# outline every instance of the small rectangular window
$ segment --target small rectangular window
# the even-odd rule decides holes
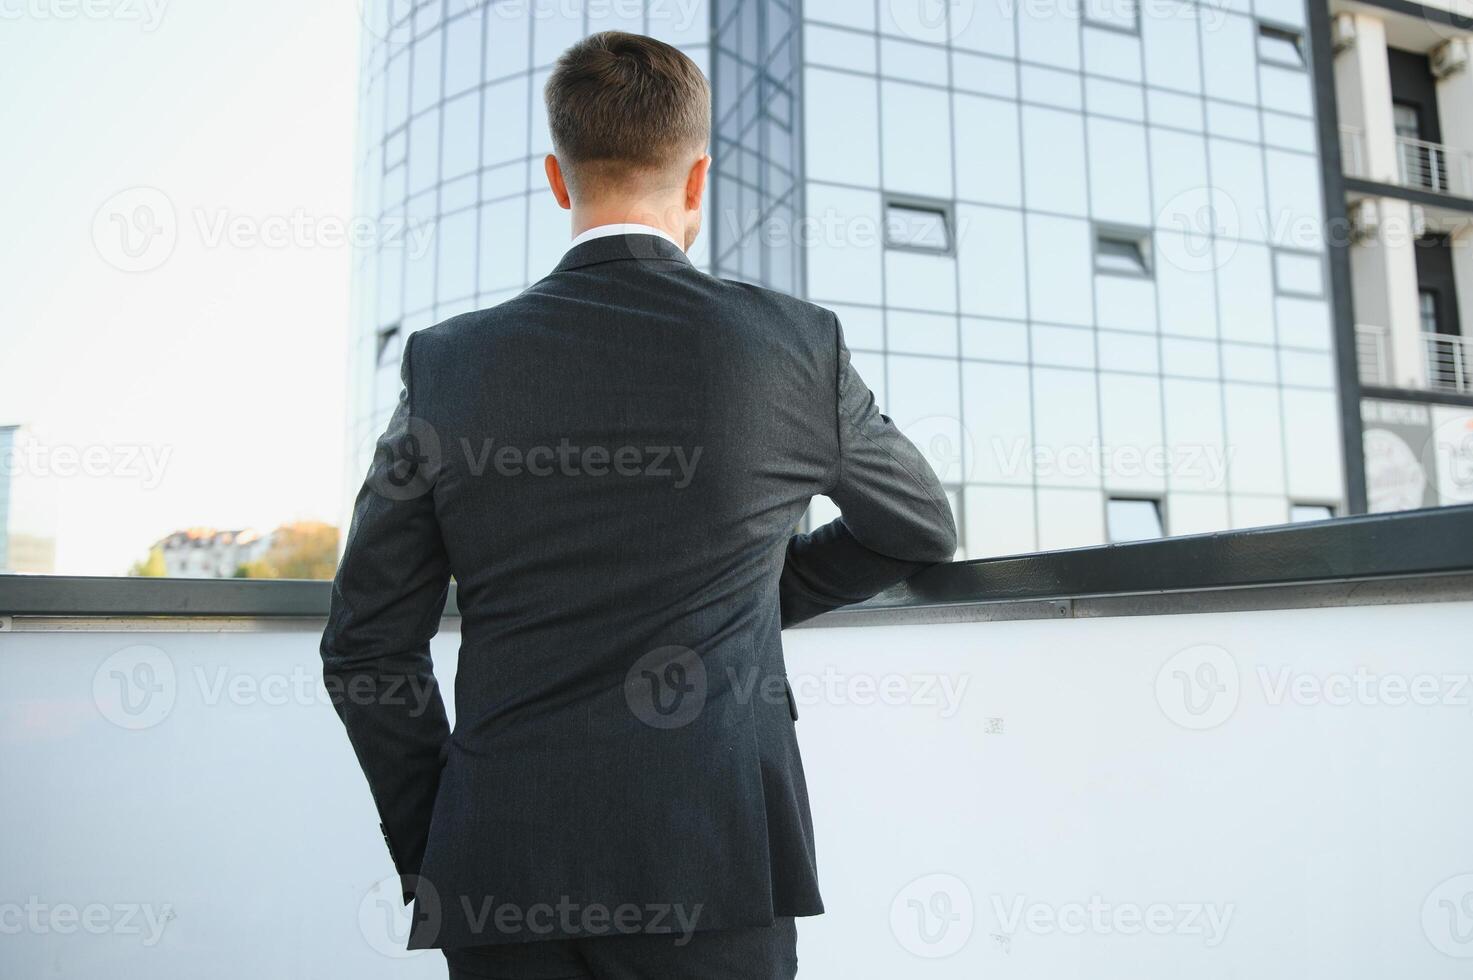
[[[1333,507],[1321,504],[1292,504],[1290,511],[1290,521],[1296,523],[1330,520],[1335,517]]]
[[[387,363],[392,363],[399,355],[399,344],[400,324],[396,323],[378,330],[376,336],[376,363],[381,366]]]
[[[1139,277],[1150,277],[1152,273],[1150,240],[1149,233],[1115,229],[1096,229],[1094,254],[1094,269],[1098,273]]]
[[[1103,28],[1134,35],[1140,34],[1139,20],[1140,12],[1137,0],[1084,0],[1083,9],[1083,20],[1086,25]]]
[[[1428,334],[1437,334],[1442,333],[1440,326],[1440,297],[1438,291],[1426,289],[1419,289],[1419,313],[1422,332]]]
[[[885,245],[892,248],[949,254],[953,251],[950,206],[944,202],[893,199],[886,201],[885,222]]]
[[[1306,64],[1303,46],[1303,36],[1297,32],[1259,23],[1257,44],[1258,56],[1261,62],[1296,68],[1304,68]]]
[[[1111,543],[1159,538],[1165,536],[1160,501],[1147,498],[1110,498],[1107,502],[1107,534]]]

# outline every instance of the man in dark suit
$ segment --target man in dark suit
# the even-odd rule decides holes
[[[513,300],[415,333],[404,348],[401,397],[359,495],[321,646],[326,681],[371,789],[406,901],[416,901],[411,948],[444,948],[454,977],[792,977],[796,970],[794,917],[821,914],[812,828],[780,638],[780,628],[865,598],[954,553],[955,529],[943,488],[921,455],[882,413],[852,365],[834,314],[782,294],[701,274],[684,255],[700,230],[710,119],[710,88],[697,67],[675,48],[645,37],[605,32],[578,43],[561,57],[544,93],[556,152],[545,160],[551,191],[572,214],[574,242],[554,271]],[[428,653],[454,576],[463,632],[455,687],[456,727],[450,731]],[[813,495],[830,496],[843,516],[811,533],[794,533]]]

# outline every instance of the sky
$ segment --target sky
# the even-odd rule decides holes
[[[121,574],[165,533],[192,526],[272,528],[289,520],[343,520],[345,405],[351,250],[341,233],[351,215],[359,21],[354,0],[0,0],[0,402],[0,425],[25,424],[35,439],[8,461],[26,520],[56,535],[58,573]]]

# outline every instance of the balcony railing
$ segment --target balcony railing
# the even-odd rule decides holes
[[[1373,172],[1369,162],[1364,131],[1358,127],[1341,126],[1342,167],[1347,176],[1392,183],[1404,187],[1461,197],[1473,197],[1473,151],[1438,143],[1401,136],[1394,137],[1398,172],[1391,175]]]
[[[1423,338],[1427,360],[1428,387],[1433,390],[1461,393],[1473,393],[1473,340],[1461,336],[1430,333],[1424,333]]]
[[[1473,938],[1458,917],[1471,887],[1473,783],[1455,776],[1466,764],[1473,506],[1196,536],[938,566],[877,599],[783,634],[830,912],[799,924],[803,980],[994,976],[1304,977],[1466,979]],[[0,975],[12,977],[251,980],[282,977],[445,980],[440,954],[403,950],[408,918],[354,753],[321,686],[317,642],[330,598],[327,582],[0,577],[0,771],[12,804],[1,807]],[[453,597],[432,649],[450,713],[462,623]],[[749,714],[767,694],[740,674],[725,688]],[[510,904],[499,894],[478,906],[490,931]]]
[[[1407,137],[1396,137],[1400,183],[1405,186],[1441,193],[1452,193],[1467,197],[1469,192],[1468,169],[1468,153],[1439,144]]]
[[[1426,332],[1421,335],[1426,366],[1425,389],[1465,394],[1473,393],[1473,338]],[[1363,385],[1382,387],[1406,387],[1408,379],[1395,380],[1390,347],[1390,332],[1386,327],[1374,324],[1357,324],[1355,328],[1357,361],[1360,380]]]
[[[1372,324],[1357,324],[1355,328],[1356,336],[1356,350],[1359,374],[1362,384],[1386,387],[1392,385],[1388,331],[1386,327]]]

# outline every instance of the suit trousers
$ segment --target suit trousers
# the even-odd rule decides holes
[[[797,974],[796,927],[793,917],[778,918],[773,926],[703,931],[683,935],[641,934],[492,945],[445,950],[450,980],[792,980]]]

